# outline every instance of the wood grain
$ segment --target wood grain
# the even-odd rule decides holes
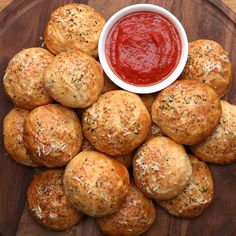
[[[221,1],[232,10],[235,12],[236,12],[236,0],[223,0]],[[0,0],[0,11],[3,9],[13,1],[14,0]]]
[[[236,1],[234,0],[222,0],[225,4],[235,12],[236,12]]]
[[[0,0],[0,11],[12,2],[14,0]]]
[[[207,38],[215,40],[222,44],[229,52],[230,58],[233,64],[233,70],[236,70],[236,22],[236,14],[234,13],[219,0],[148,0],[144,1],[134,0],[123,0],[119,1],[107,0],[89,0],[88,3],[97,9],[107,18],[108,18],[116,11],[125,6],[140,2],[145,2],[157,4],[171,10],[181,21],[185,28],[190,41],[200,38]],[[215,182],[215,195],[214,202],[204,214],[192,220],[184,220],[173,217],[166,213],[163,209],[159,208],[156,222],[152,227],[145,235],[154,236],[231,236],[236,235],[236,206],[235,202],[236,190],[235,186],[236,178],[236,163],[224,167],[211,165]],[[23,167],[16,164],[6,157],[2,144],[2,135],[1,137],[0,149],[0,235],[9,236],[52,236],[56,235],[63,236],[98,236],[102,235],[95,223],[94,219],[87,217],[77,226],[68,231],[59,233],[49,232],[34,223],[25,209],[22,215],[25,203],[25,192],[30,181],[33,175],[33,171],[29,168]],[[57,7],[66,3],[72,2],[74,0],[15,0],[9,7],[0,13],[0,76],[2,79],[7,64],[12,56],[21,49],[34,46],[40,46],[42,43],[41,37],[50,13]],[[7,112],[11,109],[12,105],[6,98],[1,84],[0,89],[0,130],[2,130],[2,121]],[[236,77],[234,72],[234,80],[231,90],[228,95],[229,101],[236,105]]]

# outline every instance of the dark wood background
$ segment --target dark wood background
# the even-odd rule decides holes
[[[7,157],[3,148],[2,135],[2,120],[12,106],[4,95],[3,89],[1,83],[0,90],[0,128],[1,132],[0,155],[0,235],[9,236],[51,236],[55,235],[86,236],[97,236],[102,235],[96,225],[94,220],[88,217],[83,220],[79,225],[66,232],[58,233],[46,231],[32,221],[25,209],[25,192],[33,176],[33,170],[16,164]],[[97,9],[108,19],[113,13],[122,8],[129,5],[142,2],[151,3],[162,6],[168,9],[178,17],[186,29],[189,41],[201,38],[213,39],[222,44],[228,50],[235,72],[236,66],[236,14],[228,8],[219,0],[153,0],[145,1],[119,0],[115,1],[109,0],[87,0],[78,2],[87,3]],[[218,166],[210,165],[213,175],[215,183],[215,197],[213,203],[205,213],[199,217],[191,220],[184,220],[173,217],[168,214],[162,209],[158,207],[157,219],[153,226],[145,235],[152,236],[230,236],[236,235],[236,206],[235,202],[236,196],[236,163],[224,167]],[[0,77],[3,78],[4,72],[9,61],[13,55],[23,48],[38,46],[42,44],[41,36],[50,14],[56,7],[73,1],[71,0],[16,0],[0,13]],[[227,97],[230,102],[236,105],[236,77],[234,72],[234,80],[232,88]]]

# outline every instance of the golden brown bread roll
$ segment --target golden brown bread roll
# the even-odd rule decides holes
[[[178,195],[186,187],[190,180],[192,172],[191,164],[183,146],[174,142],[170,139],[166,137],[154,137],[146,143],[140,147],[135,155],[133,162],[133,171],[135,182],[136,184],[145,195],[156,200],[161,199],[161,200],[168,199],[172,198]]]
[[[49,104],[44,106],[39,107],[30,112],[26,119],[24,129],[24,142],[30,154],[32,159],[36,162],[44,166],[51,167],[57,167],[66,165],[80,150],[82,143],[82,132],[80,122],[75,112],[68,108],[62,106],[58,104]]]
[[[185,79],[194,79],[205,83],[214,89],[219,96],[222,97],[224,96],[230,86],[232,79],[232,71],[231,64],[228,57],[228,54],[219,43],[210,40],[200,39],[202,40],[197,40],[189,43],[189,47],[188,58],[187,63],[180,77],[180,78]]]
[[[202,160],[208,162],[218,164],[228,164],[236,160],[236,106],[232,105],[225,101],[221,101],[222,113],[220,121],[218,125],[211,135],[209,136],[200,143],[194,146],[190,147],[193,154]]]
[[[194,156],[190,156],[190,159],[192,166],[193,173],[189,185],[176,197],[170,200],[158,201],[159,204],[164,208],[171,214],[180,217],[186,218],[190,218],[195,217],[203,213],[204,210],[209,206],[213,199],[213,195],[214,189],[212,176],[210,170],[204,162],[200,161],[196,158]]]
[[[45,71],[45,86],[49,94],[57,101],[63,105],[68,107],[75,108],[84,108],[89,106],[96,101],[103,87],[103,73],[101,65],[92,57],[88,55],[78,51],[71,51],[63,52],[59,54],[54,58],[53,62],[49,65]]]
[[[64,171],[60,169],[54,169],[52,170],[48,170],[40,173],[35,176],[28,189],[27,194],[28,209],[32,217],[41,225],[45,227],[50,230],[61,231],[68,229],[79,222],[82,217],[82,213],[76,211],[76,210],[70,203],[67,199],[64,193],[63,186],[63,177]]]
[[[108,154],[114,156],[127,154],[133,151],[136,147],[140,145],[146,137],[149,131],[151,124],[150,116],[145,106],[139,97],[139,96],[132,93],[121,90],[107,92],[100,96],[98,100],[83,113],[82,124],[84,135],[95,148],[100,151]]]
[[[134,183],[130,183],[129,190],[125,201],[118,211],[111,215],[106,217],[98,218],[97,221],[101,229],[106,235],[115,236],[136,236],[141,234],[148,230],[155,220],[156,216],[156,210],[152,200],[148,198],[136,187]]]
[[[27,48],[29,49],[24,49],[15,55],[10,61],[7,67],[3,81],[4,88],[6,93],[13,103],[20,107],[27,109],[33,109],[36,107],[50,103],[52,99],[45,89],[44,84],[44,73],[45,69],[52,61],[54,57],[50,52],[42,48]]]
[[[152,119],[160,128],[163,133],[171,138],[178,143],[182,144],[191,145],[198,143],[213,132],[219,121],[221,114],[221,105],[218,97],[214,90],[205,84],[194,80],[179,80],[160,92],[152,105]]]
[[[69,201],[74,205],[76,209],[90,216],[100,217],[109,215],[117,211],[124,201],[128,192],[129,180],[129,174],[125,166],[104,154],[94,151],[83,151],[70,161],[66,168],[64,178],[64,187],[65,193]]]
[[[145,140],[145,142],[149,141],[151,138],[159,136],[164,136],[161,130],[156,124],[152,122],[152,124],[149,132]]]
[[[121,163],[128,168],[131,166],[134,155],[134,152],[131,152],[131,153],[124,155],[117,156],[113,156],[113,158]],[[91,151],[95,150],[95,149],[88,140],[84,138],[81,150],[84,151]]]
[[[25,120],[29,113],[29,111],[22,108],[13,108],[6,116],[4,119],[3,124],[3,134],[4,146],[6,151],[13,160],[20,164],[28,166],[35,167],[39,166],[38,164],[33,161],[27,152],[26,148],[23,141],[24,123]]]
[[[134,155],[134,151],[130,153],[125,155],[115,156],[111,157],[113,158],[121,163],[127,168],[129,168],[131,166],[133,159]]]
[[[78,49],[92,56],[97,56],[98,41],[103,27],[105,24],[105,20],[102,15],[93,8],[87,5],[75,3],[71,3],[58,8],[52,12],[44,34],[45,43],[47,47],[52,53],[56,54],[60,52],[67,51],[71,49]]]

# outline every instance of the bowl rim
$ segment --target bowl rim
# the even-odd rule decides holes
[[[113,15],[110,18],[106,23],[100,35],[98,45],[98,49],[99,59],[102,67],[104,71],[110,80],[123,89],[134,93],[143,94],[147,94],[156,92],[161,90],[165,88],[174,82],[179,76],[183,70],[187,61],[188,53],[188,41],[186,33],[183,26],[177,18],[171,12],[164,8],[153,4],[135,4],[126,7],[118,11]],[[127,83],[122,80],[114,73],[109,64],[106,58],[105,47],[105,43],[108,35],[110,31],[114,24],[122,18],[127,15],[136,12],[140,12],[138,11],[143,11],[156,12],[170,20],[177,30],[179,34],[181,42],[181,53],[178,64],[172,72],[167,78],[160,82],[149,86],[137,86]]]

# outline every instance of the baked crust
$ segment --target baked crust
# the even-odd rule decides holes
[[[52,61],[54,57],[50,52],[45,49],[41,48],[27,48],[29,49],[24,49],[15,55],[10,61],[7,67],[3,81],[4,89],[7,95],[14,104],[18,106],[29,110],[39,106],[47,104],[53,101],[50,96],[46,91],[44,85],[44,73],[45,69]]]
[[[49,65],[45,71],[45,86],[49,94],[57,101],[63,105],[68,107],[75,108],[84,108],[89,106],[97,100],[100,93],[103,88],[103,83],[104,81],[102,68],[100,64],[92,57],[88,55],[77,50],[71,51],[63,52],[55,56],[53,62]]]
[[[133,171],[135,182],[141,191],[147,196],[154,199],[159,200],[170,199],[176,196],[182,192],[189,182],[192,174],[192,168],[187,154],[183,146],[174,142],[170,139],[166,137],[154,137],[140,147],[135,155],[133,162]]]
[[[186,218],[190,218],[195,217],[203,213],[203,211],[207,209],[213,199],[213,195],[214,189],[212,175],[210,170],[204,162],[200,161],[194,156],[190,156],[190,160],[192,165],[192,169],[193,171],[190,183],[178,196],[172,199],[164,201],[158,201],[159,204],[164,208],[171,214],[180,217]]]
[[[216,127],[220,119],[221,113],[221,107],[220,100],[214,90],[205,84],[194,80],[179,80],[160,92],[157,97],[152,106],[152,119],[160,128],[163,133],[171,138],[178,143],[182,144],[191,145],[198,143],[211,134]]]
[[[32,217],[41,225],[45,227],[50,230],[61,231],[68,229],[80,221],[83,215],[74,208],[66,198],[63,189],[63,177],[64,171],[60,169],[54,169],[52,170],[48,170],[40,173],[35,176],[28,189],[27,194],[28,209]]]
[[[136,236],[141,234],[147,231],[154,222],[156,217],[156,209],[151,199],[147,198],[135,185],[134,183],[130,183],[129,190],[125,201],[117,212],[109,216],[97,219],[97,221],[101,229],[106,235],[115,236],[121,235],[124,236]]]
[[[48,23],[45,29],[44,36],[45,43],[47,47],[51,52],[55,54],[72,49],[78,49],[92,56],[97,57],[98,53],[98,42],[102,29],[105,24],[105,20],[102,15],[93,8],[87,5],[75,3],[71,3],[58,8],[52,12]]]
[[[209,136],[200,143],[194,146],[190,147],[193,154],[203,161],[218,164],[227,164],[231,163],[236,160],[236,106],[232,105],[227,102],[222,100],[221,103],[222,109],[222,113],[220,121],[218,125],[211,135]]]
[[[121,163],[127,168],[129,168],[131,165],[133,160],[134,154],[134,152],[132,152],[130,153],[125,155],[115,156],[111,157],[113,158]],[[81,150],[84,151],[91,151],[96,150],[87,139],[84,138]]]
[[[164,136],[164,135],[159,127],[158,127],[153,121],[149,132],[145,140],[145,142],[146,142],[153,138],[154,137],[160,136]]]
[[[82,120],[82,124],[84,135],[89,142],[98,150],[113,156],[125,155],[131,152],[143,142],[150,130],[151,122],[150,116],[145,106],[139,97],[139,96],[132,93],[121,90],[107,92],[100,96],[98,100],[94,104],[84,111]]]
[[[24,137],[23,135],[24,142],[30,154],[32,159],[36,162],[44,166],[51,167],[57,167],[66,165],[73,157],[77,155],[80,150],[82,143],[83,138],[82,133],[80,122],[75,112],[68,108],[62,106],[58,104],[49,104],[44,106],[39,107],[30,112],[28,116],[25,121],[24,132]]]
[[[125,166],[104,154],[94,151],[83,151],[70,161],[66,168],[64,178],[64,187],[65,193],[68,199],[74,206],[78,210],[90,216],[100,217],[109,215],[117,211],[124,201],[128,192],[129,180],[129,174]]]
[[[25,109],[21,108],[13,108],[6,116],[4,119],[3,124],[3,138],[5,150],[14,161],[20,164],[33,167],[38,167],[39,165],[31,159],[31,158],[27,151],[23,141],[24,125],[25,120],[29,113],[29,111]]]
[[[223,97],[226,93],[229,88],[232,81],[232,67],[227,53],[220,44],[211,40],[201,39],[189,43],[189,47],[188,58],[186,65],[180,77],[182,79],[194,79],[205,83],[214,89],[218,95],[218,96]]]

